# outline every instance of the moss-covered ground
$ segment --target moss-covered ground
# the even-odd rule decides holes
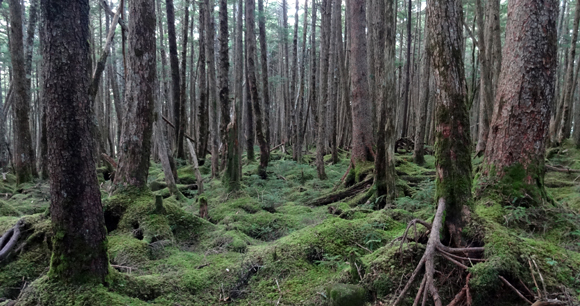
[[[16,187],[12,175],[0,183],[0,233],[4,232],[24,217],[30,236],[27,245],[0,265],[0,306],[21,296],[18,305],[214,305],[226,303],[244,305],[387,305],[404,284],[421,257],[426,239],[424,228],[419,226],[410,235],[416,241],[402,246],[393,240],[402,235],[408,222],[415,218],[431,221],[435,210],[434,157],[428,156],[423,167],[413,164],[411,155],[397,155],[398,199],[382,210],[374,210],[374,197],[361,195],[321,207],[310,207],[304,204],[332,192],[348,169],[349,156],[342,154],[338,164],[326,164],[327,181],[317,180],[314,164],[297,164],[291,157],[274,150],[268,169],[268,180],[263,180],[257,174],[257,164],[244,161],[242,187],[239,192],[228,193],[220,180],[211,180],[209,164],[201,167],[209,210],[208,220],[200,219],[197,191],[190,186],[196,183],[192,168],[179,161],[180,188],[187,199],[180,201],[169,195],[160,165],[151,163],[149,182],[152,190],[141,191],[133,190],[109,197],[105,176],[101,176],[104,211],[108,230],[109,255],[112,266],[108,284],[96,286],[65,286],[47,279],[51,232],[48,214],[49,192],[47,182],[39,182]],[[552,297],[565,296],[564,289],[573,301],[580,297],[580,180],[577,173],[548,172],[545,181],[549,195],[555,202],[537,206],[520,205],[520,201],[487,194],[478,198],[466,234],[487,248],[484,257],[488,260],[469,269],[472,274],[470,285],[475,305],[489,305],[490,297],[498,302],[493,305],[525,305],[518,297],[497,279],[500,274],[514,284],[524,283],[533,293],[537,292],[528,263],[536,264]],[[464,285],[465,273],[439,257],[436,278],[442,297],[447,304]],[[580,152],[566,144],[556,152],[550,152],[548,164],[580,169]],[[357,176],[373,173],[371,169],[358,169]],[[411,306],[416,288],[403,303]],[[163,199],[162,205],[155,201],[156,195]],[[476,177],[474,193],[479,191]],[[474,170],[481,160],[475,159]],[[310,154],[304,160],[314,160]],[[543,287],[536,272],[539,287]]]

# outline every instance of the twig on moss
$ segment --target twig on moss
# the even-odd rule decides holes
[[[361,245],[357,242],[355,242],[356,245],[369,252],[369,253],[373,253],[371,250]]]
[[[531,272],[531,273],[533,280],[538,292],[539,299],[542,299],[542,295],[541,293],[538,285],[534,275],[534,270],[532,266],[531,261],[532,260],[528,259],[529,264]]]
[[[545,283],[542,275],[539,268],[534,259],[532,259],[533,262],[536,268],[543,286],[544,294],[546,298],[548,297],[548,293],[547,292]]]

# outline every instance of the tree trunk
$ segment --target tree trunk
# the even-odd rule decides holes
[[[407,22],[407,40],[406,53],[405,74],[405,78],[403,104],[403,118],[402,133],[402,137],[407,137],[408,121],[409,98],[410,80],[411,50],[411,34],[412,12],[412,1],[408,0],[408,14],[406,22]]]
[[[14,121],[13,125],[14,131],[14,169],[16,173],[17,184],[21,184],[32,180],[33,176],[37,176],[35,165],[35,157],[32,146],[31,134],[29,125],[30,99],[30,80],[27,80],[26,73],[23,40],[22,17],[22,10],[20,1],[16,0],[9,0],[10,20],[10,55],[12,60],[13,82],[12,104],[14,105]]]
[[[562,103],[561,102],[563,108],[560,129],[558,136],[558,143],[562,143],[564,139],[570,138],[571,121],[570,115],[573,105],[573,90],[576,85],[574,78],[574,68],[576,48],[576,44],[578,36],[578,30],[580,19],[580,4],[577,3],[574,16],[574,24],[572,30],[572,36],[570,44],[568,59],[568,64],[566,68],[563,98]]]
[[[262,78],[262,82],[264,113],[264,118],[265,136],[269,148],[271,143],[269,111],[270,109],[270,104],[268,67],[267,50],[267,42],[265,24],[265,15],[263,5],[263,0],[258,0],[258,6],[259,14],[258,16],[259,30],[260,47]]]
[[[251,99],[255,116],[256,128],[256,134],[260,148],[260,164],[258,168],[258,174],[264,179],[268,178],[267,177],[266,169],[268,165],[269,155],[269,150],[265,136],[263,132],[262,121],[262,114],[259,96],[257,87],[255,71],[256,46],[256,42],[254,30],[255,26],[255,4],[254,0],[246,0],[246,5],[245,9],[246,17],[246,30],[245,34],[246,44],[247,80]]]
[[[415,163],[421,165],[425,163],[424,154],[424,143],[426,128],[428,102],[430,94],[430,90],[429,86],[431,73],[431,65],[430,61],[431,57],[431,52],[429,40],[429,32],[425,30],[425,50],[422,68],[421,89],[421,93],[416,116],[417,118],[417,124],[415,136],[414,151],[414,156],[413,156]]]
[[[218,109],[216,93],[217,91],[216,76],[214,38],[215,38],[214,11],[214,0],[205,0],[207,10],[206,13],[206,31],[207,41],[205,45],[206,49],[206,56],[208,68],[209,100],[210,129],[211,139],[211,159],[212,177],[216,177],[219,176],[219,140]]]
[[[375,182],[377,193],[376,195],[379,200],[377,209],[385,207],[386,203],[392,203],[396,197],[396,178],[394,154],[395,132],[395,122],[394,113],[396,109],[395,66],[395,39],[394,23],[395,13],[393,9],[393,2],[388,0],[375,0],[374,12],[376,20],[386,20],[385,24],[377,23],[378,28],[374,29],[377,34],[374,43],[377,67],[377,78],[381,80],[378,94],[379,102],[379,119],[377,137],[377,154],[375,162]]]
[[[321,7],[321,24],[321,37],[320,66],[320,96],[318,100],[318,106],[315,116],[317,124],[316,166],[319,180],[324,180],[328,177],[325,172],[324,159],[326,148],[326,134],[325,130],[327,122],[327,106],[329,102],[328,84],[329,52],[331,33],[331,0],[322,0]]]
[[[430,43],[427,47],[432,50],[432,66],[434,70],[434,78],[436,86],[436,143],[435,147],[436,167],[436,199],[444,198],[448,207],[445,220],[446,230],[452,242],[456,246],[462,245],[462,231],[465,224],[464,207],[469,207],[472,200],[471,191],[472,176],[471,151],[471,139],[469,133],[469,116],[466,101],[466,85],[462,52],[464,43],[462,35],[454,35],[454,33],[462,33],[462,24],[463,16],[461,0],[434,0],[427,6]]]
[[[93,111],[88,94],[90,69],[89,46],[89,3],[60,0],[41,1],[44,20],[43,33],[43,73],[45,77],[43,92],[47,113],[47,136],[51,193],[51,218],[54,235],[52,241],[52,254],[49,275],[50,279],[78,283],[96,282],[104,283],[109,268],[106,239],[106,230],[95,168],[92,127]],[[145,1],[135,1],[146,7]]]
[[[494,110],[484,162],[484,172],[488,177],[501,180],[505,177],[510,177],[510,189],[520,183],[534,199],[547,198],[543,184],[544,170],[544,157],[550,117],[550,106],[554,97],[557,60],[557,44],[556,21],[558,9],[558,0],[541,1],[537,0],[514,0],[509,3],[508,10],[509,17],[506,29],[506,41],[499,85],[495,101]]]
[[[183,135],[179,133],[182,131],[181,126],[182,125],[180,112],[181,108],[180,76],[179,71],[179,63],[177,53],[177,48],[175,24],[174,4],[173,0],[166,0],[167,27],[168,31],[169,49],[169,54],[171,73],[172,87],[172,98],[174,119],[177,150],[177,157],[184,158]]]
[[[354,165],[352,169],[367,161],[374,161],[372,125],[368,123],[372,122],[371,106],[369,99],[369,88],[367,74],[366,38],[365,31],[366,27],[365,22],[365,0],[350,0],[347,2],[349,11],[350,50],[350,74],[352,85],[351,89],[352,117],[352,153],[351,160]]]
[[[476,0],[477,19],[478,29],[479,58],[481,75],[480,78],[480,88],[479,129],[478,141],[476,148],[476,154],[481,154],[485,149],[489,132],[490,117],[492,112],[493,95],[492,86],[492,77],[490,69],[490,56],[487,52],[487,42],[485,39],[483,15],[483,8],[480,0]]]
[[[198,70],[199,80],[198,84],[200,93],[199,98],[199,109],[198,113],[199,119],[199,134],[197,151],[200,165],[204,165],[209,136],[208,104],[208,98],[206,74],[206,58],[205,45],[207,44],[206,39],[206,22],[207,6],[204,1],[200,1],[199,24],[199,46],[200,50],[199,55],[199,72]]]
[[[338,67],[341,63],[338,62],[338,48],[341,47],[341,39],[339,30],[342,25],[340,15],[342,12],[342,0],[332,0],[332,25],[330,28],[330,58],[328,74],[329,72],[329,98],[328,102],[329,108],[328,112],[329,116],[329,127],[328,136],[330,143],[333,164],[337,164],[339,159],[338,156],[337,135],[336,128],[337,130],[338,103],[339,99],[338,95],[339,89],[338,91],[340,76]]]
[[[187,102],[187,84],[186,80],[187,62],[187,47],[188,39],[189,17],[189,0],[184,0],[184,13],[182,29],[182,40],[181,65],[179,82],[180,80],[180,98],[179,102],[175,107],[179,107],[179,111],[175,115],[175,121],[181,123],[175,128],[178,128],[178,148],[178,157],[185,158],[185,146],[183,142],[184,140],[187,124],[186,108]],[[179,120],[176,119],[179,115]],[[194,63],[190,63],[191,66]]]
[[[128,41],[129,56],[127,62],[128,76],[125,88],[125,98],[126,110],[122,134],[118,168],[115,175],[114,186],[121,187],[146,188],[150,162],[151,139],[155,104],[156,56],[155,23],[150,21],[156,18],[154,5],[147,1],[143,0],[139,3],[129,2],[129,8],[131,15],[128,27],[129,32]]]
[[[302,159],[302,144],[304,138],[302,128],[302,124],[304,120],[304,109],[305,83],[306,75],[305,71],[306,61],[306,52],[307,32],[308,22],[307,24],[308,8],[308,0],[305,0],[304,17],[303,29],[302,50],[302,59],[300,65],[300,80],[298,98],[297,97],[298,105],[298,112],[296,120],[295,132],[296,138],[293,152],[294,156],[294,160],[300,163]]]

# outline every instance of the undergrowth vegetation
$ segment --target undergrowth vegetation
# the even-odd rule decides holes
[[[55,285],[47,276],[51,245],[48,184],[44,181],[17,186],[12,175],[0,183],[0,232],[4,233],[23,217],[27,234],[27,243],[0,264],[0,306],[20,297],[18,305],[36,305],[40,300],[46,305],[214,305],[229,302],[240,305],[388,305],[402,288],[426,248],[427,229],[420,226],[409,232],[410,243],[401,245],[397,238],[403,235],[409,221],[417,218],[430,222],[435,212],[434,158],[428,155],[424,166],[415,165],[410,154],[397,155],[397,199],[382,210],[376,210],[372,187],[361,195],[323,206],[311,207],[305,204],[334,191],[348,168],[350,157],[343,153],[338,164],[331,164],[326,156],[328,180],[317,180],[315,167],[309,163],[300,164],[291,160],[291,156],[276,151],[272,153],[266,181],[257,176],[257,163],[244,161],[241,192],[228,193],[220,180],[211,180],[208,163],[200,168],[204,178],[209,214],[207,221],[198,217],[199,207],[197,191],[190,186],[196,183],[193,168],[178,160],[180,187],[186,198],[181,200],[169,196],[160,166],[152,162],[149,177],[150,190],[129,190],[109,197],[107,183],[101,176],[104,212],[108,231],[108,243],[111,272],[105,286],[65,287]],[[495,305],[524,305],[521,299],[497,278],[502,276],[527,295],[548,292],[551,297],[567,297],[576,302],[580,296],[580,180],[575,173],[547,172],[545,182],[551,203],[530,206],[525,194],[512,198],[502,197],[476,178],[474,189],[476,200],[465,235],[485,248],[484,261],[469,267],[471,279],[469,283],[474,305],[489,305],[492,298]],[[448,303],[464,286],[466,273],[457,273],[457,266],[439,257],[437,268],[437,283],[444,301]],[[549,153],[547,163],[554,166],[580,169],[580,152],[567,143],[557,151]],[[353,180],[359,182],[372,173],[371,169],[358,169]],[[412,293],[402,304],[413,304]],[[313,155],[305,155],[305,161],[313,161]],[[475,159],[474,168],[482,161]]]

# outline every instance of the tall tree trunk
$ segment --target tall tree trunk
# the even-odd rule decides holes
[[[89,35],[89,5],[87,1],[46,0],[41,2],[44,19],[43,34],[43,72],[45,79],[43,86],[43,93],[47,114],[47,134],[51,195],[51,222],[54,235],[52,241],[52,254],[49,275],[50,279],[78,283],[96,282],[103,283],[109,271],[106,237],[106,230],[98,185],[93,147],[94,141],[92,131],[93,111],[88,92],[90,80]]]
[[[182,125],[180,112],[181,108],[180,76],[179,69],[179,63],[177,53],[177,48],[175,24],[174,4],[173,0],[166,0],[167,27],[168,31],[169,49],[169,55],[171,72],[172,88],[172,100],[175,130],[177,149],[177,157],[184,158],[184,147],[182,130],[181,125]]]
[[[371,107],[369,99],[369,89],[367,74],[367,58],[366,37],[365,33],[366,25],[365,16],[366,12],[364,0],[348,0],[349,19],[350,58],[351,95],[352,113],[352,154],[351,158],[353,165],[352,169],[355,170],[361,163],[374,161],[372,125],[368,123],[372,121]]]
[[[405,137],[407,136],[408,124],[409,96],[410,96],[409,89],[410,91],[410,82],[411,74],[410,76],[411,56],[411,43],[412,39],[411,35],[412,13],[412,1],[408,0],[408,14],[406,22],[407,22],[407,39],[406,52],[405,75],[404,94],[403,101],[403,117],[402,136]]]
[[[481,74],[480,81],[480,88],[479,129],[478,141],[476,148],[476,154],[481,154],[484,152],[489,132],[490,116],[491,118],[493,98],[492,77],[490,69],[490,56],[487,52],[488,50],[487,45],[488,41],[485,40],[485,30],[483,16],[483,8],[480,0],[476,0],[477,19],[478,29],[479,58]]]
[[[200,93],[199,98],[199,109],[198,113],[199,119],[199,130],[197,154],[199,159],[199,164],[202,165],[205,163],[205,159],[207,152],[207,148],[209,137],[208,103],[206,63],[206,58],[205,45],[207,44],[206,37],[206,22],[207,6],[205,1],[200,2],[199,23],[199,46],[200,50],[199,55],[199,71],[198,69],[199,80],[198,85]]]
[[[206,49],[206,56],[208,68],[209,100],[210,127],[211,141],[211,159],[212,177],[216,177],[219,176],[219,140],[218,109],[216,93],[217,93],[216,75],[214,39],[215,38],[214,11],[214,0],[205,0],[207,9],[206,14],[206,33],[207,41],[205,45]]]
[[[270,128],[270,120],[269,116],[270,106],[269,83],[267,51],[267,42],[265,24],[265,16],[263,4],[263,0],[258,0],[258,9],[259,13],[258,17],[259,31],[260,47],[262,78],[262,82],[264,113],[264,118],[265,136],[269,148],[271,143]]]
[[[429,86],[431,73],[431,65],[430,60],[431,56],[431,52],[429,40],[429,32],[426,30],[424,39],[425,41],[425,50],[422,68],[421,89],[421,93],[416,116],[417,118],[417,124],[415,136],[414,151],[413,157],[416,164],[422,165],[425,162],[424,155],[424,143],[426,128],[428,102],[430,94],[430,90]],[[427,20],[426,24],[428,24]]]
[[[550,117],[550,108],[555,92],[555,79],[557,63],[557,42],[556,21],[558,9],[558,0],[515,0],[509,2],[508,11],[509,18],[506,29],[506,36],[501,74],[484,161],[484,172],[489,178],[500,180],[505,177],[509,177],[510,190],[519,183],[533,199],[546,198],[543,182],[544,172],[544,157]]]
[[[264,179],[268,178],[267,177],[266,169],[268,165],[269,155],[269,150],[265,136],[263,132],[262,121],[262,115],[260,101],[258,94],[255,71],[256,45],[256,41],[254,32],[255,24],[255,4],[254,0],[246,0],[246,5],[245,9],[246,17],[246,30],[245,34],[246,44],[247,80],[251,99],[255,116],[256,128],[256,134],[260,148],[260,164],[258,168],[258,174]]]
[[[154,3],[146,0],[129,2],[129,9],[131,16],[128,26],[128,44],[129,54],[127,62],[128,76],[125,88],[125,117],[122,129],[121,145],[119,157],[119,164],[115,175],[114,184],[118,188],[128,187],[140,189],[147,187],[147,180],[150,164],[149,159],[150,157],[155,95],[156,63],[155,18],[156,19]]]
[[[310,48],[311,52],[311,76],[309,84],[309,97],[308,106],[306,109],[306,118],[303,125],[302,132],[305,138],[306,146],[309,144],[306,141],[306,137],[308,118],[311,109],[312,113],[314,116],[314,123],[315,129],[317,122],[317,105],[316,101],[317,97],[316,86],[317,63],[316,50],[316,29],[317,9],[316,0],[313,0],[312,11],[311,38],[310,36],[311,42]]]
[[[385,20],[384,24],[382,23],[377,23],[378,28],[372,30],[376,31],[374,44],[377,67],[377,79],[381,80],[378,92],[379,104],[379,117],[377,137],[377,154],[375,162],[375,182],[377,193],[378,203],[378,208],[383,208],[388,203],[392,203],[396,197],[396,178],[394,154],[395,134],[395,124],[394,113],[396,109],[395,66],[395,34],[394,27],[395,13],[393,9],[393,1],[387,0],[375,0],[374,12],[376,20]]]
[[[306,75],[305,71],[306,61],[307,26],[308,26],[307,20],[308,12],[308,0],[305,0],[304,17],[303,30],[302,49],[302,53],[300,67],[300,80],[298,98],[297,97],[298,105],[298,112],[296,120],[295,132],[296,138],[293,152],[294,156],[294,160],[300,163],[302,159],[302,145],[304,137],[302,130],[302,123],[304,120],[304,109],[305,83]]]
[[[576,84],[574,76],[574,68],[576,49],[576,44],[578,36],[578,31],[580,19],[580,5],[578,2],[576,5],[574,17],[574,22],[572,30],[572,36],[569,49],[568,64],[566,68],[563,98],[562,103],[563,109],[561,113],[562,115],[559,134],[558,135],[558,142],[561,143],[566,139],[570,137],[571,121],[570,115],[573,105],[573,94]]]
[[[340,15],[342,12],[342,0],[332,0],[332,24],[330,28],[330,49],[329,76],[329,98],[328,102],[329,108],[328,112],[329,116],[329,127],[328,136],[330,143],[333,164],[338,163],[338,156],[337,135],[336,128],[337,130],[338,103],[339,99],[338,94],[340,76],[338,67],[341,63],[339,62],[338,49],[341,47],[342,39],[337,35],[341,35],[339,30],[342,25]]]
[[[184,15],[182,24],[182,40],[181,65],[179,82],[180,80],[180,100],[176,107],[180,109],[175,115],[176,119],[179,115],[179,120],[174,121],[181,123],[175,128],[178,128],[178,157],[185,158],[185,151],[184,136],[186,131],[187,123],[186,109],[187,101],[187,84],[186,80],[187,62],[187,52],[189,20],[189,0],[184,0]],[[191,66],[194,63],[190,63]]]
[[[34,176],[37,176],[35,165],[35,156],[33,151],[31,134],[29,125],[30,121],[29,115],[30,111],[30,80],[27,80],[26,73],[23,40],[22,11],[20,1],[16,0],[9,0],[10,22],[10,53],[12,61],[13,81],[12,103],[14,106],[14,121],[13,125],[14,131],[14,167],[16,174],[17,184],[20,184],[31,181]]]
[[[324,157],[326,149],[326,135],[325,130],[327,122],[327,104],[329,103],[328,82],[329,56],[329,52],[331,33],[331,0],[322,0],[321,9],[321,23],[322,21],[321,30],[320,73],[320,96],[318,100],[318,106],[315,116],[317,124],[316,166],[319,180],[323,180],[327,178],[324,165]]]
[[[469,116],[466,101],[466,85],[463,58],[463,35],[457,35],[453,33],[462,33],[463,28],[462,24],[463,14],[461,0],[435,0],[429,3],[427,13],[428,26],[430,41],[429,47],[432,51],[432,66],[434,70],[434,78],[436,86],[436,142],[435,146],[436,168],[436,199],[444,199],[447,205],[445,223],[446,231],[455,247],[462,245],[462,231],[466,221],[465,208],[469,207],[472,200],[471,191],[472,178],[471,149],[471,139],[469,133]]]
[[[296,123],[299,108],[297,103],[298,101],[297,93],[298,63],[298,35],[299,13],[299,1],[294,1],[296,2],[295,11],[294,26],[294,30],[292,46],[292,60],[290,88],[290,97],[292,117],[291,126],[291,136],[290,140],[294,146],[296,141],[297,128],[298,124]]]

